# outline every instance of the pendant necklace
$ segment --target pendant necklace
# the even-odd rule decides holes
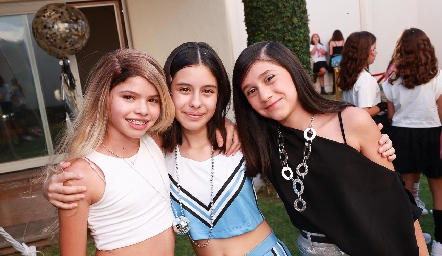
[[[131,163],[127,161],[126,162],[126,158],[124,158],[109,149],[102,143],[101,142],[101,146],[105,149],[111,154],[121,159],[133,170],[140,176],[158,193],[166,202],[172,206],[172,204],[169,196],[168,198],[164,197],[162,193],[145,178],[134,166],[135,162],[137,158]],[[165,185],[163,176],[160,171],[156,163],[155,159],[152,155],[149,148],[147,146],[144,141],[140,139],[140,148],[141,146],[141,141],[145,147],[149,153],[149,154],[151,158],[154,162],[155,166],[163,184],[168,195],[170,195],[170,190],[168,190],[168,186]],[[138,151],[137,154],[138,156]]]
[[[115,156],[124,160],[125,161],[129,162],[133,167],[137,159],[138,155],[138,150],[136,154],[130,157],[126,158],[123,157],[117,154],[109,149],[102,143],[101,142],[101,146],[105,149],[110,153]]]
[[[211,172],[210,183],[211,187],[210,198],[210,220],[209,235],[207,240],[204,244],[200,244],[193,240],[190,234],[190,223],[189,219],[185,216],[182,204],[181,195],[180,197],[181,191],[181,187],[179,179],[178,156],[178,152],[179,148],[178,145],[175,148],[175,167],[177,183],[178,193],[178,201],[180,206],[181,212],[181,216],[176,217],[173,223],[173,228],[176,233],[182,235],[187,234],[193,244],[200,248],[206,247],[209,243],[212,237],[213,225],[214,201],[213,203],[214,195],[214,150],[212,145],[211,152]]]
[[[291,168],[288,164],[288,155],[284,147],[284,137],[281,132],[279,124],[278,127],[278,144],[280,160],[282,165],[282,169],[281,174],[284,179],[292,181],[292,186],[295,193],[298,197],[294,202],[294,207],[299,213],[305,210],[307,206],[305,200],[303,200],[301,196],[304,191],[304,185],[303,181],[305,177],[308,173],[308,168],[307,161],[311,153],[311,145],[313,140],[316,136],[316,131],[312,127],[314,119],[314,114],[311,118],[310,126],[304,130],[304,138],[305,142],[303,152],[303,158],[301,163],[297,165],[296,170],[296,176],[294,179],[294,174]]]

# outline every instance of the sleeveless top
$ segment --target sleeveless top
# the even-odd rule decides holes
[[[245,176],[246,167],[243,156],[241,152],[237,152],[234,156],[227,156],[220,154],[214,157],[214,198],[213,225],[212,238],[227,238],[243,234],[250,231],[254,230],[264,219],[257,205],[257,200],[251,178]],[[200,162],[189,159],[181,156],[179,150],[177,153],[179,181],[181,188],[180,199],[182,203],[184,214],[190,221],[190,232],[191,236],[195,241],[209,238],[209,230],[211,222],[211,200],[210,196],[211,188],[210,180],[211,176],[211,159]],[[171,183],[171,194],[174,214],[180,216],[182,215],[178,197],[177,179],[175,161],[175,151],[166,155],[166,165],[168,170]]]
[[[151,137],[145,136],[141,140],[137,158],[132,169],[130,163],[120,158],[105,155],[95,151],[86,157],[98,166],[104,174],[105,180],[105,190],[101,199],[90,206],[88,225],[98,250],[110,250],[132,245],[143,241],[158,234],[171,227],[173,219],[170,202],[169,193],[169,182],[162,152]]]
[[[276,133],[271,143],[272,154],[271,159],[272,173],[269,178],[282,200],[293,225],[298,228],[309,232],[322,233],[344,252],[350,255],[366,256],[379,255],[418,255],[418,249],[414,231],[414,219],[421,213],[416,206],[411,204],[410,197],[400,180],[397,173],[371,161],[355,149],[348,145],[317,136],[312,143],[310,156],[307,162],[309,171],[304,180],[304,192],[301,197],[306,201],[306,208],[303,212],[299,212],[294,209],[293,203],[297,197],[293,189],[292,181],[285,180],[280,173],[282,168],[277,143],[278,134]],[[303,131],[287,127],[280,126],[281,133],[284,137],[284,146],[288,156],[288,164],[294,170],[302,161],[304,142]],[[341,129],[345,142],[345,134],[343,129],[342,120],[340,120]]]
[[[344,46],[333,46],[333,56],[340,55],[342,55],[343,47]]]

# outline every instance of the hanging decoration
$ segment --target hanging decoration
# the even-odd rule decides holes
[[[62,3],[51,3],[40,8],[35,15],[32,24],[32,32],[37,43],[44,51],[53,56],[62,59],[79,52],[87,43],[90,33],[89,25],[85,15],[78,9],[70,5]]]
[[[61,93],[66,103],[67,122],[78,107],[74,92],[76,87],[74,78],[71,72],[68,57],[77,53],[85,46],[89,38],[90,32],[89,24],[85,15],[79,10],[73,6],[62,3],[51,3],[40,8],[35,15],[32,24],[32,33],[38,45],[47,53],[57,58],[61,59],[60,64],[62,68],[61,79]]]

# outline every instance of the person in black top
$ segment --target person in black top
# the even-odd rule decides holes
[[[345,42],[342,32],[339,30],[335,30],[333,33],[332,37],[329,42],[329,50],[330,58],[334,57],[335,56],[341,55]]]
[[[333,89],[332,94],[336,93],[335,77],[334,66],[332,66],[332,59],[335,57],[342,55],[343,47],[344,49],[345,40],[341,31],[339,30],[335,30],[332,35],[332,37],[329,42],[329,54],[330,58],[329,67],[329,72],[333,74]]]
[[[248,167],[248,175],[255,175],[262,172],[269,178],[282,200],[294,226],[302,230],[297,242],[302,255],[339,255],[343,252],[352,255],[418,255],[420,250],[424,255],[428,253],[417,218],[420,213],[419,208],[413,204],[398,176],[393,171],[393,164],[376,153],[377,145],[376,140],[380,137],[380,133],[374,122],[366,112],[345,102],[325,99],[315,91],[308,76],[295,56],[284,46],[275,42],[261,42],[250,46],[241,53],[236,62],[233,73],[233,98],[238,130],[244,154]]]

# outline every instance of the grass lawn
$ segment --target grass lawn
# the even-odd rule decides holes
[[[296,245],[295,244],[295,240],[299,233],[297,229],[293,227],[286,213],[283,205],[280,199],[276,197],[276,195],[272,188],[268,190],[264,187],[258,191],[258,200],[259,206],[268,223],[274,230],[278,238],[284,242],[293,255],[300,255]],[[195,255],[187,237],[180,236],[182,237],[177,237],[176,242],[175,255],[180,256],[188,256]],[[432,209],[432,203],[431,196],[426,177],[422,176],[421,179],[420,191],[419,195],[422,201],[425,203],[428,210]],[[420,221],[423,231],[432,235],[433,237],[434,225],[432,215],[429,214],[421,216]],[[46,256],[59,255],[59,251],[57,246],[41,249],[45,254]],[[95,249],[92,241],[90,241],[88,245],[88,255],[94,255]],[[431,242],[428,246],[429,250],[431,249]]]

